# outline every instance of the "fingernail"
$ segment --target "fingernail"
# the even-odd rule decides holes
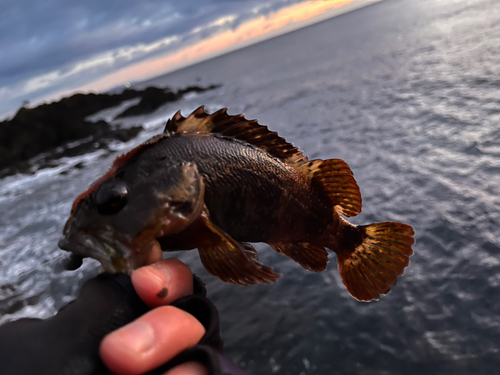
[[[152,326],[144,322],[136,321],[115,332],[120,335],[120,342],[130,351],[138,354],[147,352],[154,346],[155,342],[155,334],[154,330]]]
[[[150,276],[152,276],[160,285],[160,289],[169,284],[172,278],[170,271],[159,265],[153,264],[151,265],[146,267],[147,270]]]

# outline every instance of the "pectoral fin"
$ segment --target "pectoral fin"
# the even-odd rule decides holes
[[[277,280],[279,275],[273,272],[271,268],[263,265],[257,261],[254,257],[249,255],[255,253],[249,250],[250,245],[246,244],[242,245],[236,241],[210,221],[207,217],[202,217],[203,225],[200,229],[197,235],[196,244],[200,254],[201,261],[209,273],[220,278],[223,281],[245,286],[252,284],[259,283],[269,284]]]

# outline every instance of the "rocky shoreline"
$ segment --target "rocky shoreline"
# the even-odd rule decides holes
[[[34,173],[34,168],[32,159],[42,155],[37,161],[38,169],[58,166],[57,159],[67,156],[75,156],[87,153],[100,148],[107,148],[112,139],[126,142],[135,137],[143,130],[142,126],[122,128],[114,126],[103,120],[92,122],[85,118],[105,109],[117,106],[124,101],[133,99],[140,98],[138,103],[127,108],[115,118],[121,118],[152,113],[163,104],[181,99],[185,94],[193,92],[199,93],[219,87],[219,84],[205,87],[191,86],[175,91],[168,88],[149,87],[143,90],[127,89],[120,93],[114,94],[76,94],[56,102],[41,105],[34,108],[21,107],[13,118],[0,122],[0,178],[19,173]]]

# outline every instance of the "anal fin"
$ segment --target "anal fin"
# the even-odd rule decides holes
[[[409,265],[409,258],[413,253],[412,246],[414,242],[414,232],[412,227],[405,224],[390,222],[386,222],[357,227],[347,224],[343,231],[343,238],[340,243],[337,252],[337,259],[341,278],[346,288],[353,297],[360,301],[366,301],[377,300],[381,294],[387,294],[396,283],[398,277],[402,275],[405,267]]]
[[[314,272],[322,272],[327,268],[328,258],[328,254],[324,247],[304,242],[298,243],[287,243],[271,244],[270,246],[278,252],[294,260],[307,270]]]
[[[203,225],[200,229],[197,235],[196,244],[200,254],[201,261],[209,273],[220,278],[223,281],[245,286],[257,283],[269,284],[277,280],[281,276],[273,272],[271,268],[263,265],[256,260],[256,251],[248,244],[241,244],[236,241],[210,221],[207,217],[202,217]]]

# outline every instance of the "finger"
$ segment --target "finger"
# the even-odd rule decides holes
[[[152,308],[168,304],[182,297],[189,295],[193,293],[193,277],[189,268],[183,263],[176,259],[166,259],[147,266],[139,268],[133,272],[131,277],[134,288],[139,296],[148,306]]]
[[[164,375],[208,375],[208,371],[204,365],[202,363],[198,362],[186,362],[166,372]]]
[[[118,374],[131,375],[140,374],[152,370],[169,361],[183,351],[196,345],[205,333],[205,329],[199,321],[188,313],[173,306],[162,306],[151,311],[129,324],[107,335],[100,344],[100,355],[105,365],[113,372]]]

